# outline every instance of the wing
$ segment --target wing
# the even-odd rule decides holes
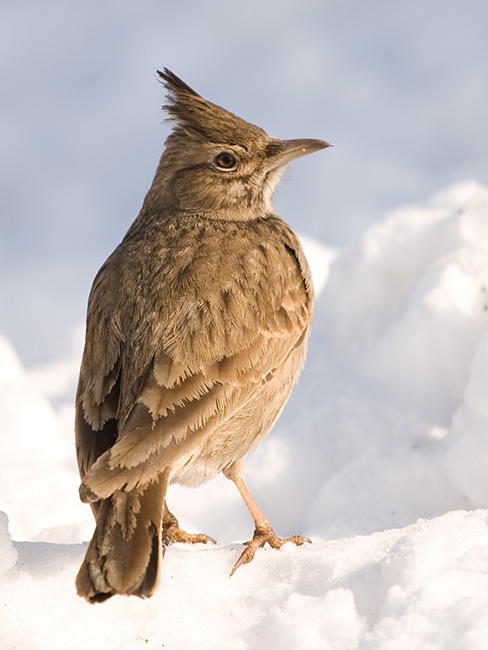
[[[81,465],[84,469],[81,493],[83,500],[94,501],[107,497],[116,490],[131,490],[154,479],[165,468],[196,455],[213,431],[252,400],[298,346],[304,345],[311,323],[313,298],[309,272],[299,244],[288,229],[284,241],[248,246],[232,261],[223,254],[209,273],[208,260],[203,251],[187,266],[182,266],[171,282],[173,311],[144,319],[156,323],[153,335],[137,347],[134,338],[122,342],[119,334],[122,319],[115,318],[116,310],[111,310],[111,319],[98,317],[88,329],[96,333],[87,337],[87,346],[91,351],[86,360],[86,368],[98,367],[103,372],[84,372],[85,360],[82,366],[78,398],[85,420],[92,429],[104,432],[114,417],[118,424],[117,440],[96,457],[92,448],[89,460],[86,449],[81,455]],[[115,406],[114,394],[120,384],[118,402]],[[132,323],[131,332],[137,332],[139,327]]]

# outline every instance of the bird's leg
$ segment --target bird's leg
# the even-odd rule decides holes
[[[176,518],[169,510],[165,501],[164,505],[162,529],[162,538],[163,556],[168,546],[176,542],[189,543],[193,544],[198,543],[216,542],[213,538],[204,534],[191,534],[186,532],[179,528],[178,520]]]
[[[232,479],[240,493],[255,523],[255,529],[253,539],[246,543],[246,547],[232,569],[230,578],[240,566],[251,561],[254,557],[256,550],[268,543],[271,547],[280,549],[285,543],[291,542],[297,545],[301,545],[305,543],[311,543],[310,539],[299,536],[295,536],[285,539],[276,536],[271,526],[262,513],[249,492],[242,478]]]

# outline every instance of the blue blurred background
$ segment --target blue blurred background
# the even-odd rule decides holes
[[[415,202],[452,183],[469,178],[488,183],[488,4],[483,0],[412,0],[408,2],[389,0],[248,0],[244,3],[228,1],[100,0],[71,1],[53,0],[2,0],[0,7],[0,197],[0,331],[11,339],[27,366],[64,355],[84,320],[88,290],[99,266],[118,243],[137,214],[153,176],[169,128],[160,109],[165,98],[155,70],[166,65],[208,99],[265,128],[273,136],[285,138],[316,137],[334,143],[334,148],[298,161],[290,167],[275,196],[275,209],[293,228],[330,246],[344,246],[387,210],[407,202]]]

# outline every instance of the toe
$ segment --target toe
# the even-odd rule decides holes
[[[311,545],[312,541],[309,538],[300,536],[293,536],[293,537],[283,540],[286,543],[290,542],[293,543],[298,546],[302,545],[306,543]]]
[[[268,523],[261,527],[257,527],[251,541],[245,542],[246,547],[235,564],[229,576],[230,578],[240,566],[252,561],[257,549],[264,546],[267,542],[273,548],[278,549],[287,543],[293,543],[298,546],[308,543],[312,543],[310,539],[300,536],[295,536],[288,538],[278,538],[271,527]]]
[[[228,578],[232,577],[236,570],[241,566],[252,561],[254,557],[255,551],[256,549],[251,548],[248,543],[245,549],[241,554],[234,566]]]
[[[215,539],[205,534],[190,534],[178,528],[173,535],[173,542],[189,543],[192,544],[201,543],[205,544],[209,542],[215,544],[217,543]]]

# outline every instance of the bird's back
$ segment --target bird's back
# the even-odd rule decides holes
[[[149,218],[144,229],[137,222],[102,269],[92,290],[88,315],[87,339],[80,377],[78,400],[95,425],[103,420],[101,413],[108,410],[105,402],[116,403],[117,441],[121,449],[118,462],[127,469],[150,464],[144,475],[148,481],[162,468],[171,465],[173,478],[193,485],[210,478],[233,462],[237,462],[266,435],[282,409],[305,358],[306,340],[311,324],[313,296],[310,273],[299,242],[289,227],[275,215],[235,222],[213,220],[202,216],[179,214],[160,219]],[[147,448],[135,454],[121,443],[136,430],[139,438],[146,427]],[[81,456],[80,463],[86,473],[96,459],[96,453],[90,453],[90,464]],[[118,397],[106,391],[117,385]],[[117,287],[117,299],[113,295],[113,287]]]

